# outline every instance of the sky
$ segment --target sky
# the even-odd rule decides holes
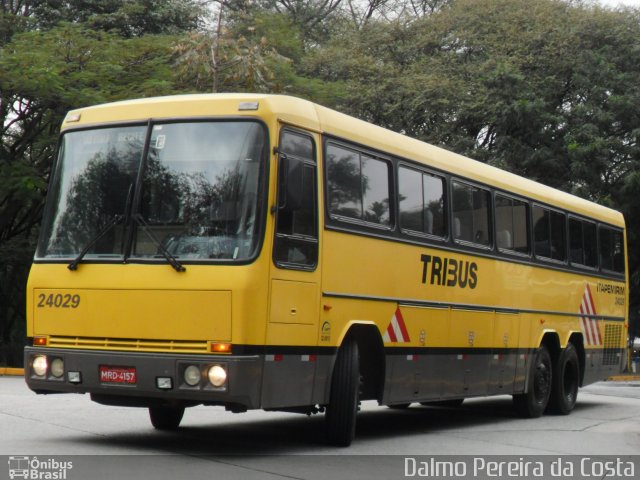
[[[615,7],[619,5],[633,6],[640,7],[640,0],[598,0],[602,5],[606,6]]]

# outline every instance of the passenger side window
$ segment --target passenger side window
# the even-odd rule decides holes
[[[452,202],[453,218],[452,231],[453,237],[456,241],[472,243],[477,245],[486,246],[491,246],[489,213],[490,197],[490,191],[456,181],[452,181],[453,195]]]
[[[518,253],[526,255],[530,253],[528,230],[528,203],[498,194],[495,199],[496,229],[496,243],[499,250]]]
[[[584,221],[574,218],[569,218],[569,258],[572,264],[583,265],[594,269],[598,264],[597,251],[596,225],[592,222]]]
[[[391,224],[389,198],[390,200],[390,170],[388,162],[345,147],[329,143],[326,152],[328,205],[331,217],[341,220],[356,220],[374,226],[389,228]]]
[[[603,269],[619,273],[625,273],[624,247],[624,242],[622,232],[617,230],[601,226],[599,230],[599,238],[600,264]]]
[[[566,221],[566,217],[563,213],[557,212],[534,204],[533,211],[534,235],[534,250],[535,256],[560,261],[566,261],[566,234],[565,229]]]
[[[318,231],[315,144],[310,136],[296,132],[285,130],[281,136],[279,150],[279,162],[278,205],[276,220],[276,232],[274,250],[274,261],[278,267],[287,268],[311,269],[316,266],[318,254]]]
[[[400,226],[403,231],[410,233],[424,234],[441,238],[445,236],[445,205],[444,190],[445,182],[444,178],[438,176],[408,168],[399,167],[399,195]]]

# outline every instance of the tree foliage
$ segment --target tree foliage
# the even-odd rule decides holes
[[[22,343],[24,335],[24,286],[37,235],[49,173],[56,147],[59,125],[68,110],[86,105],[133,97],[165,94],[176,91],[172,70],[172,47],[177,38],[168,33],[183,31],[186,19],[182,17],[172,24],[167,12],[174,6],[177,12],[187,12],[195,3],[190,0],[142,1],[105,1],[0,1],[0,139],[0,307],[0,346]],[[153,9],[156,2],[159,8],[157,16],[144,14],[144,22],[136,22],[122,13],[143,8]],[[12,363],[21,361],[12,350]],[[189,15],[189,26],[193,25],[194,17]],[[0,348],[0,365],[5,356]],[[104,28],[96,29],[98,19]]]

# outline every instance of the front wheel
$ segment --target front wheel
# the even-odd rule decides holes
[[[359,361],[358,347],[355,340],[349,340],[340,347],[333,372],[329,403],[325,417],[328,442],[333,445],[346,447],[350,445],[355,436],[356,417],[360,384]]]
[[[562,351],[554,365],[553,374],[553,380],[548,410],[553,413],[564,415],[569,414],[575,406],[577,399],[579,385],[580,371],[578,356],[576,349],[571,343],[568,343],[566,348]]]
[[[151,423],[155,429],[169,431],[178,429],[180,423],[185,411],[184,407],[174,407],[154,406],[149,408],[149,412]]]
[[[536,418],[541,416],[544,412],[548,404],[551,392],[553,375],[551,357],[546,347],[543,344],[536,352],[529,377],[526,393],[513,396],[514,406],[519,415],[525,418]]]

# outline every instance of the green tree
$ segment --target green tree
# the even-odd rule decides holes
[[[146,35],[126,39],[112,32],[97,31],[78,24],[64,24],[49,30],[12,32],[11,39],[0,51],[0,139],[0,296],[0,345],[14,345],[9,353],[0,352],[0,364],[10,354],[14,364],[20,361],[15,345],[24,338],[24,285],[35,244],[49,172],[54,154],[60,124],[67,111],[80,106],[127,98],[166,94],[175,91],[171,66],[173,37],[166,35]]]
[[[217,12],[215,20],[210,28],[189,32],[174,48],[176,59],[176,74],[181,81],[183,88],[209,92],[237,91],[282,92],[287,86],[287,80],[293,77],[291,67],[292,60],[286,54],[297,56],[301,54],[300,47],[297,43],[297,32],[291,23],[284,18],[265,11],[250,12],[221,6]],[[272,44],[267,37],[275,39]]]
[[[197,28],[204,13],[204,0],[30,0],[30,11],[39,29],[50,29],[64,22],[81,23],[90,29],[96,29],[104,31],[112,31],[125,38],[136,37],[148,34],[177,34]]]

